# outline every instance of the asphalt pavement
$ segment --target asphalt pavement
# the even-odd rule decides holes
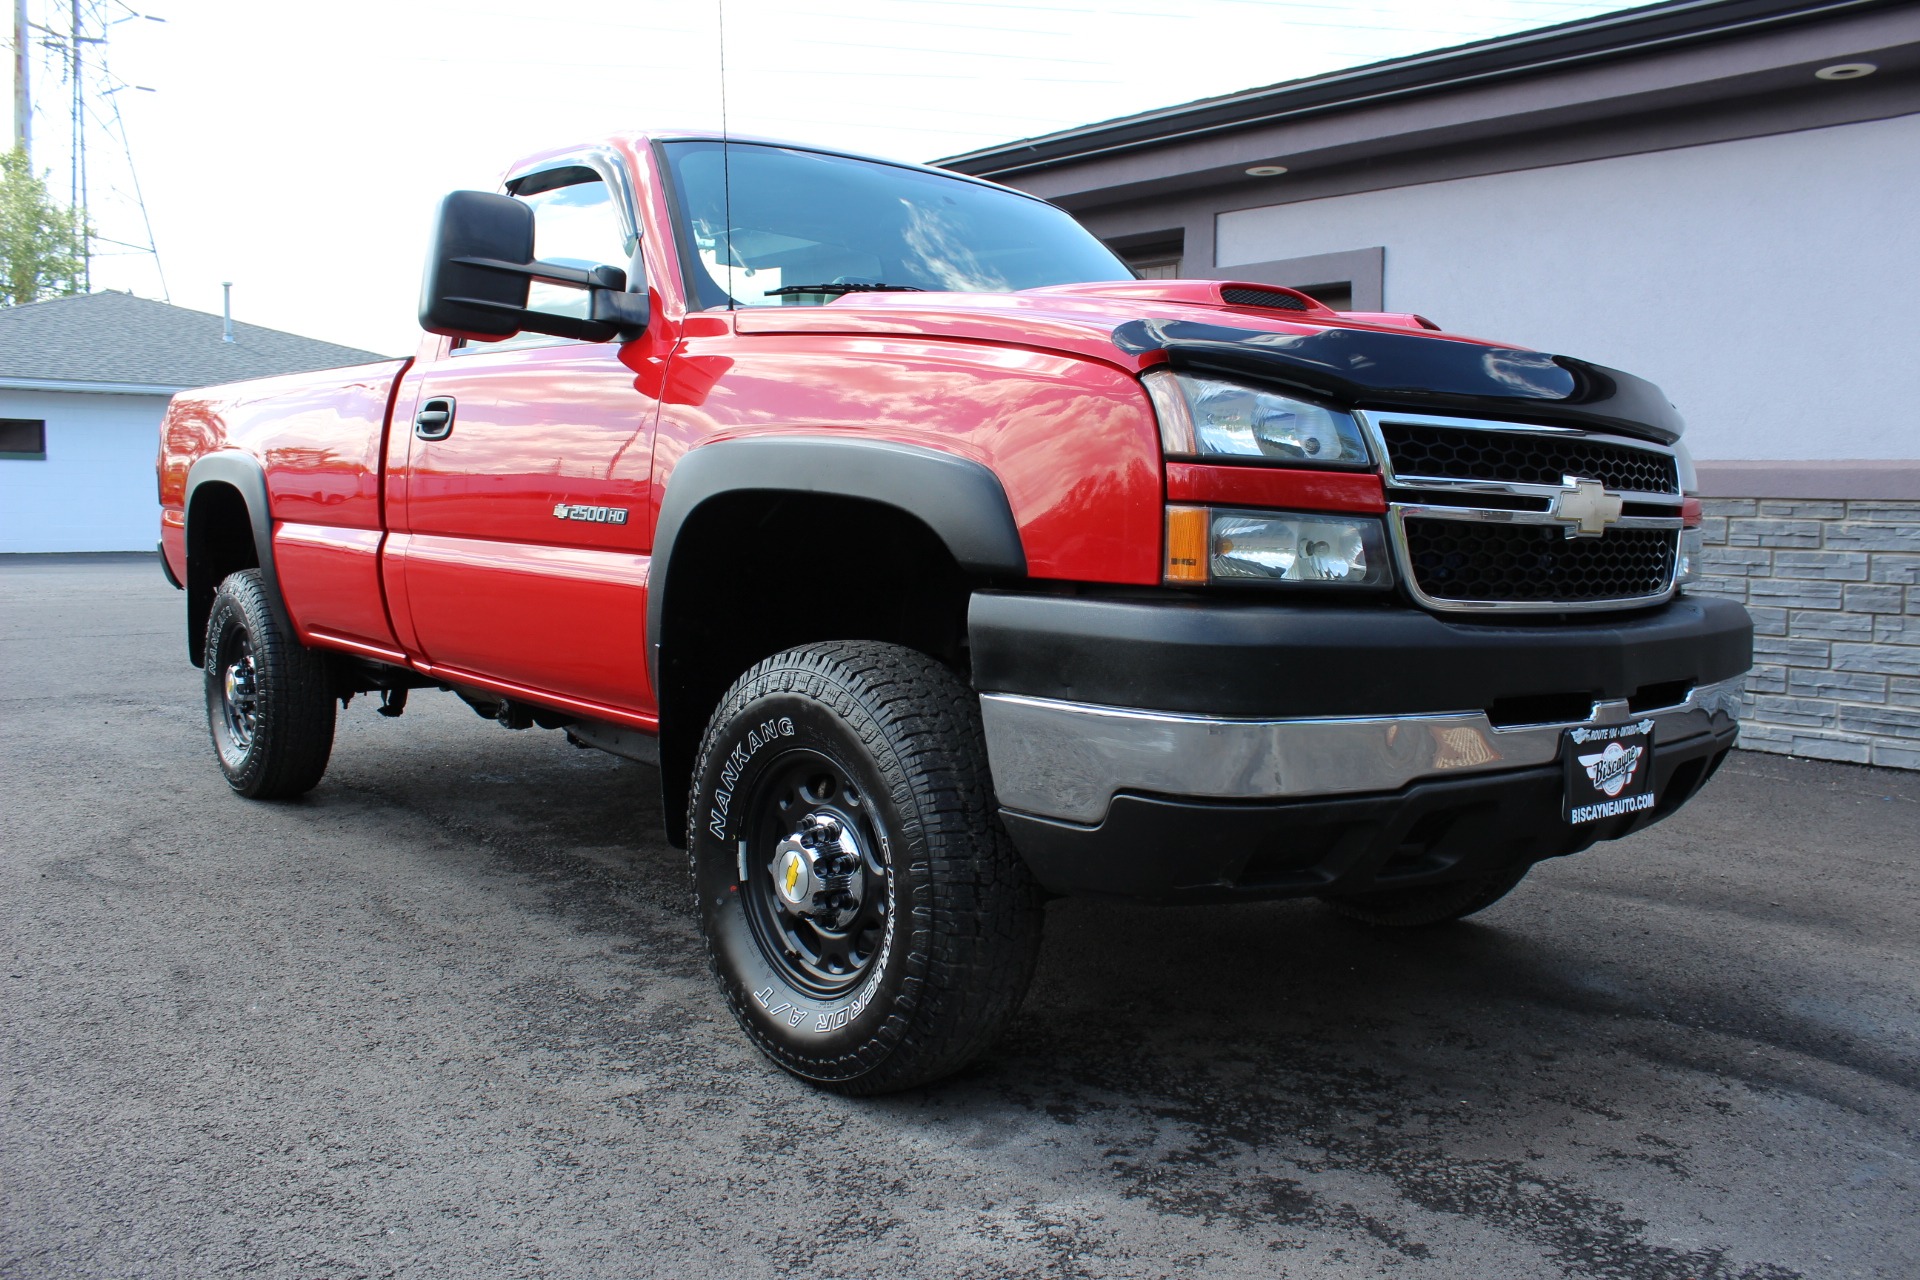
[[[1682,815],[1637,837],[1543,865],[1511,897],[1470,922],[1426,933],[1378,935],[1304,902],[1177,910],[1072,900],[1052,905],[1038,979],[1010,1036],[968,1076],[899,1097],[855,1101],[813,1091],[762,1063],[718,1003],[691,920],[684,860],[661,838],[655,774],[537,730],[512,733],[431,692],[393,721],[360,698],[343,717],[329,776],[305,801],[264,804],[234,798],[216,773],[182,633],[184,604],[150,559],[0,558],[0,1276],[865,1277],[1915,1277],[1920,1254],[1920,775],[1738,753]]]

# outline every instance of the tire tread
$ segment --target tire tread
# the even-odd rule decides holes
[[[261,723],[255,735],[256,750],[238,772],[222,767],[234,791],[253,799],[288,799],[305,794],[319,783],[330,759],[336,716],[331,668],[326,654],[304,646],[280,626],[268,595],[264,573],[256,568],[232,573],[221,583],[209,614],[206,653],[209,681],[218,678],[211,668],[218,659],[220,629],[228,609],[237,614],[252,642],[256,673],[261,685]]]

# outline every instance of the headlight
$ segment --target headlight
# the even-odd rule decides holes
[[[1677,476],[1682,492],[1689,495],[1697,494],[1699,488],[1696,468],[1688,449],[1682,441],[1676,440],[1672,446],[1675,456]]]
[[[1700,577],[1704,542],[1703,530],[1697,527],[1683,529],[1679,538],[1675,585],[1683,587]]]
[[[1360,588],[1384,588],[1392,584],[1382,523],[1374,518],[1214,509],[1190,506],[1168,506],[1166,580],[1175,585],[1259,583]]]
[[[1369,456],[1357,422],[1347,413],[1226,380],[1164,369],[1146,372],[1142,380],[1155,407],[1167,457],[1244,458],[1303,466],[1357,466],[1369,464]]]
[[[1677,477],[1687,505],[1692,511],[1688,518],[1692,526],[1683,529],[1679,539],[1674,583],[1676,587],[1687,585],[1701,576],[1704,545],[1704,532],[1697,526],[1698,510],[1697,496],[1699,487],[1696,468],[1688,450],[1682,441],[1673,442]]]

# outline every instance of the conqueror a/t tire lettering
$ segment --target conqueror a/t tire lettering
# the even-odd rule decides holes
[[[871,1094],[911,1087],[951,1074],[981,1055],[1015,1014],[1033,970],[1040,932],[1040,896],[995,816],[975,696],[952,672],[923,654],[894,645],[850,641],[809,645],[768,658],[741,677],[717,707],[703,739],[689,800],[688,843],[696,901],[715,976],[742,1029],[770,1059],[801,1078],[847,1093]]]
[[[328,656],[304,646],[276,622],[260,569],[249,569],[229,575],[218,588],[209,615],[204,648],[204,678],[209,728],[217,760],[230,786],[241,795],[257,799],[291,798],[311,790],[325,773],[336,727],[334,698]]]

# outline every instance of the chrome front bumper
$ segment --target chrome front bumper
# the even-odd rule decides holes
[[[1565,730],[1651,720],[1656,744],[1680,741],[1737,720],[1744,677],[1695,687],[1682,703],[1635,713],[1624,700],[1596,702],[1586,720],[1496,728],[1483,712],[1333,719],[1230,719],[1139,710],[998,693],[982,694],[981,703],[991,770],[1000,805],[1026,814],[1087,825],[1100,823],[1118,792],[1211,799],[1269,800],[1394,791],[1414,781],[1544,765],[1558,758]]]

